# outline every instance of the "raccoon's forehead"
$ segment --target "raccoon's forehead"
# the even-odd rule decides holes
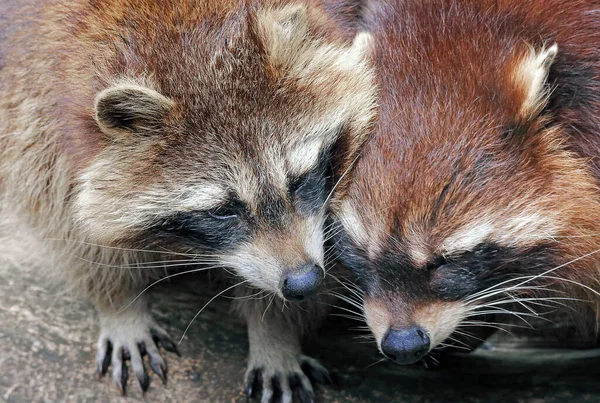
[[[318,137],[285,145],[272,139],[270,144],[260,142],[252,146],[228,148],[224,145],[214,145],[220,151],[206,154],[191,156],[187,154],[179,159],[180,163],[171,164],[169,169],[173,170],[172,180],[165,186],[170,189],[172,199],[183,209],[198,209],[211,208],[235,196],[253,207],[258,205],[260,200],[264,199],[265,192],[282,195],[288,195],[290,185],[293,181],[314,170],[325,163],[327,142]]]

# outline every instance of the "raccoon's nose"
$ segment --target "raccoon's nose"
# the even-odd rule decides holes
[[[425,329],[415,326],[397,329],[390,329],[385,335],[381,344],[381,348],[385,356],[389,359],[398,364],[411,364],[417,362],[428,353],[430,345],[430,339]]]
[[[320,284],[324,278],[324,271],[319,265],[305,265],[296,270],[288,273],[283,281],[282,292],[283,296],[288,300],[295,301],[302,301],[315,294]]]

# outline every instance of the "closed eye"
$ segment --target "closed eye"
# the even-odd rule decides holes
[[[301,190],[306,187],[309,177],[310,176],[306,174],[302,176],[293,181],[290,185],[289,188],[290,193],[295,195],[296,194]]]
[[[239,217],[237,214],[230,214],[226,212],[222,212],[218,210],[211,210],[207,212],[210,217],[221,220],[226,220],[235,219]]]
[[[207,211],[207,214],[211,217],[215,219],[222,220],[229,220],[238,219],[243,212],[244,212],[246,208],[244,203],[237,199],[233,199],[224,204],[213,209]]]
[[[430,262],[425,266],[425,269],[430,271],[434,271],[448,263],[448,259],[446,257],[442,256],[437,256]]]

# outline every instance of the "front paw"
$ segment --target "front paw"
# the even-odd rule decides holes
[[[162,380],[166,384],[168,371],[167,364],[159,352],[159,346],[166,350],[180,355],[175,345],[166,331],[161,328],[149,317],[129,317],[102,317],[101,332],[98,342],[98,350],[96,358],[98,374],[100,378],[107,373],[108,369],[112,364],[112,378],[121,395],[125,395],[129,372],[126,361],[130,361],[131,368],[135,376],[136,384],[139,390],[143,395],[148,389],[151,382],[145,367],[143,357],[148,354],[149,365],[152,369]]]
[[[245,392],[251,398],[261,396],[261,403],[292,403],[295,395],[300,403],[314,402],[315,398],[311,380],[320,383],[332,383],[328,370],[320,364],[317,360],[300,354],[296,359],[282,359],[275,362],[261,359],[251,359],[245,378]]]

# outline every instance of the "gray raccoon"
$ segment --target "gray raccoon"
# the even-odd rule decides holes
[[[373,111],[374,93],[373,77],[365,56],[368,35],[358,33],[351,44],[318,3],[271,1],[198,1],[157,4],[151,1],[47,1],[33,7],[4,3],[0,9],[2,34],[0,45],[0,204],[3,216],[14,215],[40,233],[67,283],[95,303],[101,322],[97,361],[99,373],[105,373],[112,362],[112,377],[123,394],[127,379],[124,355],[129,357],[138,386],[144,392],[150,382],[141,357],[147,351],[152,369],[166,381],[167,366],[156,345],[174,349],[167,333],[150,316],[143,297],[126,307],[154,275],[151,262],[190,253],[208,263],[233,269],[249,286],[277,294],[276,305],[285,299],[302,300],[314,292],[323,278],[323,226],[327,197],[336,178],[349,167],[364,140]],[[298,386],[306,397],[312,395],[312,386],[300,367],[305,364],[323,370],[317,362],[301,354],[300,339],[305,321],[312,322],[319,310],[306,301],[306,315],[294,309],[271,309],[262,321],[263,303],[250,300],[238,304],[248,323],[250,350],[247,384],[262,370],[263,401],[273,397],[272,380],[279,377],[285,400],[291,398],[290,378],[301,379]],[[155,250],[171,251],[163,256]]]

